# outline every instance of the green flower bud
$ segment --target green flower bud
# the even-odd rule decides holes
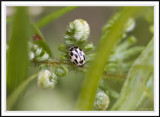
[[[106,110],[109,105],[109,98],[105,92],[101,91],[96,94],[96,98],[94,104],[94,109],[97,110]]]
[[[38,86],[42,88],[46,88],[50,89],[54,88],[57,82],[57,76],[53,73],[52,73],[48,70],[41,70],[38,76],[38,83],[37,81]]]
[[[78,42],[82,42],[80,41],[86,42],[89,36],[90,32],[90,28],[87,22],[81,19],[77,19],[75,20],[69,24],[69,26],[67,30],[67,32],[65,36],[65,39],[73,39]]]

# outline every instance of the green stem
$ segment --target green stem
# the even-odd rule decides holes
[[[119,18],[116,20],[110,29],[108,34],[103,36],[102,35],[103,39],[99,45],[98,50],[97,48],[97,53],[90,68],[86,77],[79,97],[78,104],[78,110],[92,110],[95,97],[98,87],[100,79],[102,75],[104,68],[105,65],[113,48],[116,44],[120,38],[119,39],[120,35],[124,33],[125,29],[126,22],[127,22],[129,18],[134,16],[139,12],[141,11],[143,7],[125,7],[122,11]]]
[[[25,88],[33,79],[37,77],[37,73],[35,73],[35,74],[28,78],[28,79],[21,83],[21,85],[19,85],[7,99],[7,110],[11,110],[15,103],[18,99],[18,98],[22,92],[23,92]]]

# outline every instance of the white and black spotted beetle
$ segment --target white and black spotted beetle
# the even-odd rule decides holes
[[[73,45],[69,47],[69,53],[70,61],[76,65],[80,67],[84,66],[85,62],[85,55],[83,51],[79,48],[74,46],[75,45]]]

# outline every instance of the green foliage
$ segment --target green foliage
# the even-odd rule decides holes
[[[46,42],[39,29],[36,25],[32,23],[33,24],[30,23],[28,14],[27,9],[26,7],[16,7],[16,11],[15,15],[7,19],[7,23],[9,22],[13,23],[11,39],[7,45],[7,94],[7,110],[11,110],[22,93],[27,86],[37,75],[38,74],[35,74],[29,78],[27,79],[28,70],[29,62],[29,57],[30,55],[30,60],[33,60],[37,62],[42,61],[48,60],[48,59],[50,55],[51,58],[52,54]],[[68,7],[51,15],[52,21],[57,18],[75,8],[73,7]],[[44,69],[44,65],[47,69],[48,67],[45,66],[47,65],[41,64],[39,69]],[[53,79],[55,83],[57,81],[57,77],[55,74],[56,78],[56,79],[54,78]],[[39,24],[42,24],[44,20],[40,20]],[[46,23],[50,23],[48,19],[48,22],[44,22]],[[32,36],[32,40],[28,40],[31,39],[31,34]],[[63,69],[64,67],[67,72],[67,70],[64,66]],[[53,73],[52,72],[52,76],[53,78]],[[43,19],[47,19],[49,18],[45,18]]]
[[[71,71],[83,73],[84,79],[84,83],[82,87],[80,95],[79,94],[77,109],[80,110],[147,110],[153,110],[153,39],[142,53],[141,52],[144,48],[143,46],[135,44],[139,40],[132,34],[128,36],[127,33],[133,30],[136,24],[136,17],[139,13],[143,13],[145,7],[125,7],[118,12],[107,22],[102,31],[102,35],[98,47],[95,49],[93,42],[87,43],[90,33],[90,28],[88,22],[82,19],[75,19],[74,21],[70,22],[65,33],[64,40],[59,46],[58,50],[61,51],[60,58],[55,58],[52,53],[41,32],[40,29],[66,13],[76,8],[77,7],[67,7],[59,10],[46,16],[37,22],[37,24],[30,23],[26,7],[16,7],[16,14],[6,21],[13,23],[13,29],[11,39],[7,45],[7,93],[11,95],[7,95],[7,110],[12,110],[24,90],[33,79],[37,78],[37,84],[40,88],[47,89],[51,89],[55,88],[59,79],[66,76]],[[79,67],[72,63],[69,58],[69,48],[73,45],[79,47],[84,51],[86,60],[85,66]],[[27,79],[29,60],[29,56],[32,67],[39,68],[38,72]],[[148,14],[145,13],[143,18],[152,24],[148,29],[153,33],[154,33],[152,14]],[[116,85],[121,85],[118,90],[115,90]],[[153,11],[153,9],[148,9],[149,13]],[[138,56],[141,53],[139,57]]]
[[[143,49],[145,47],[140,46],[130,47],[132,46],[136,43],[137,39],[133,36],[131,36],[125,39],[126,40],[121,40],[115,47],[112,52],[112,53],[109,58],[109,60],[108,60],[106,65],[105,66],[104,71],[109,74],[126,74],[128,71],[130,67],[133,63],[135,59],[140,53]]]
[[[102,75],[105,64],[109,58],[110,53],[118,41],[119,37],[124,33],[126,26],[126,22],[127,22],[129,18],[134,16],[143,9],[145,9],[142,7],[125,7],[118,16],[117,18],[117,16],[112,19],[114,19],[113,22],[109,28],[111,30],[108,30],[108,28],[104,28],[103,33],[103,37],[102,35],[101,41],[98,47],[96,55],[93,61],[93,63],[89,69],[88,73],[83,85],[81,92],[80,97],[78,101],[78,109],[83,110],[92,110],[93,108],[94,99],[96,94],[101,75]],[[103,51],[106,50],[108,51]]]
[[[94,104],[94,110],[104,110],[102,111],[106,110],[109,105],[109,99],[108,95],[104,92],[103,91],[99,91],[96,95],[95,101]]]
[[[53,14],[50,14],[44,17],[37,22],[37,26],[40,28],[41,28],[52,22],[56,19],[60,17],[61,16],[62,16],[72,10],[76,8],[77,7],[66,7],[64,8],[52,13]]]
[[[7,110],[12,110],[13,106],[16,104],[16,100],[17,101],[24,90],[33,79],[37,77],[37,73],[33,75],[24,81],[22,81],[24,82],[20,84],[11,94],[11,95],[8,96],[7,101]]]
[[[67,72],[68,72],[68,68],[67,67],[63,65],[64,66],[57,67],[55,70],[55,74],[61,77],[66,76]]]
[[[49,56],[50,57],[48,53],[41,47],[38,47],[40,46],[31,42],[29,42],[30,50],[30,60],[37,61],[44,61],[48,60]]]
[[[154,69],[153,60],[154,53],[153,48],[153,38],[151,41],[141,54],[136,60],[132,66],[129,72],[126,80],[123,86],[120,96],[115,104],[111,110],[151,110],[149,111],[154,110],[153,99],[154,99],[153,94],[153,77],[153,67]]]
[[[12,30],[11,39],[9,43],[9,46],[7,54],[7,92],[8,94],[11,92],[21,83],[27,78],[29,62],[28,49],[28,40],[30,37],[30,32],[31,26],[29,22],[29,17],[27,12],[27,8],[25,7],[16,7],[16,11],[15,16],[13,20],[13,25]]]
[[[153,24],[154,18],[154,13],[153,15],[154,7],[149,7],[146,9],[145,16],[146,21],[147,21],[152,24]]]
[[[32,24],[32,29],[33,27],[32,31],[33,29],[32,40],[32,41],[40,47],[42,47],[51,57],[52,55],[52,53],[45,40],[38,27],[34,24]],[[39,39],[33,39],[35,38],[34,35],[40,36],[39,37]]]

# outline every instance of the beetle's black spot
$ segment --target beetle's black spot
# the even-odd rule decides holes
[[[73,56],[73,52],[70,52],[70,55]]]
[[[77,53],[79,52],[75,49],[75,50]]]
[[[71,56],[70,57],[69,55],[70,59],[72,59]]]
[[[75,54],[73,55],[77,58],[79,57]]]
[[[81,51],[82,51],[80,48],[78,49]]]
[[[69,51],[73,51],[73,48],[70,48]]]
[[[79,47],[74,47],[76,49]]]
[[[83,55],[84,60],[85,60],[85,56]]]
[[[83,60],[81,60],[80,62],[82,65],[83,61]]]
[[[78,63],[78,62],[75,58],[74,61],[77,65]]]

